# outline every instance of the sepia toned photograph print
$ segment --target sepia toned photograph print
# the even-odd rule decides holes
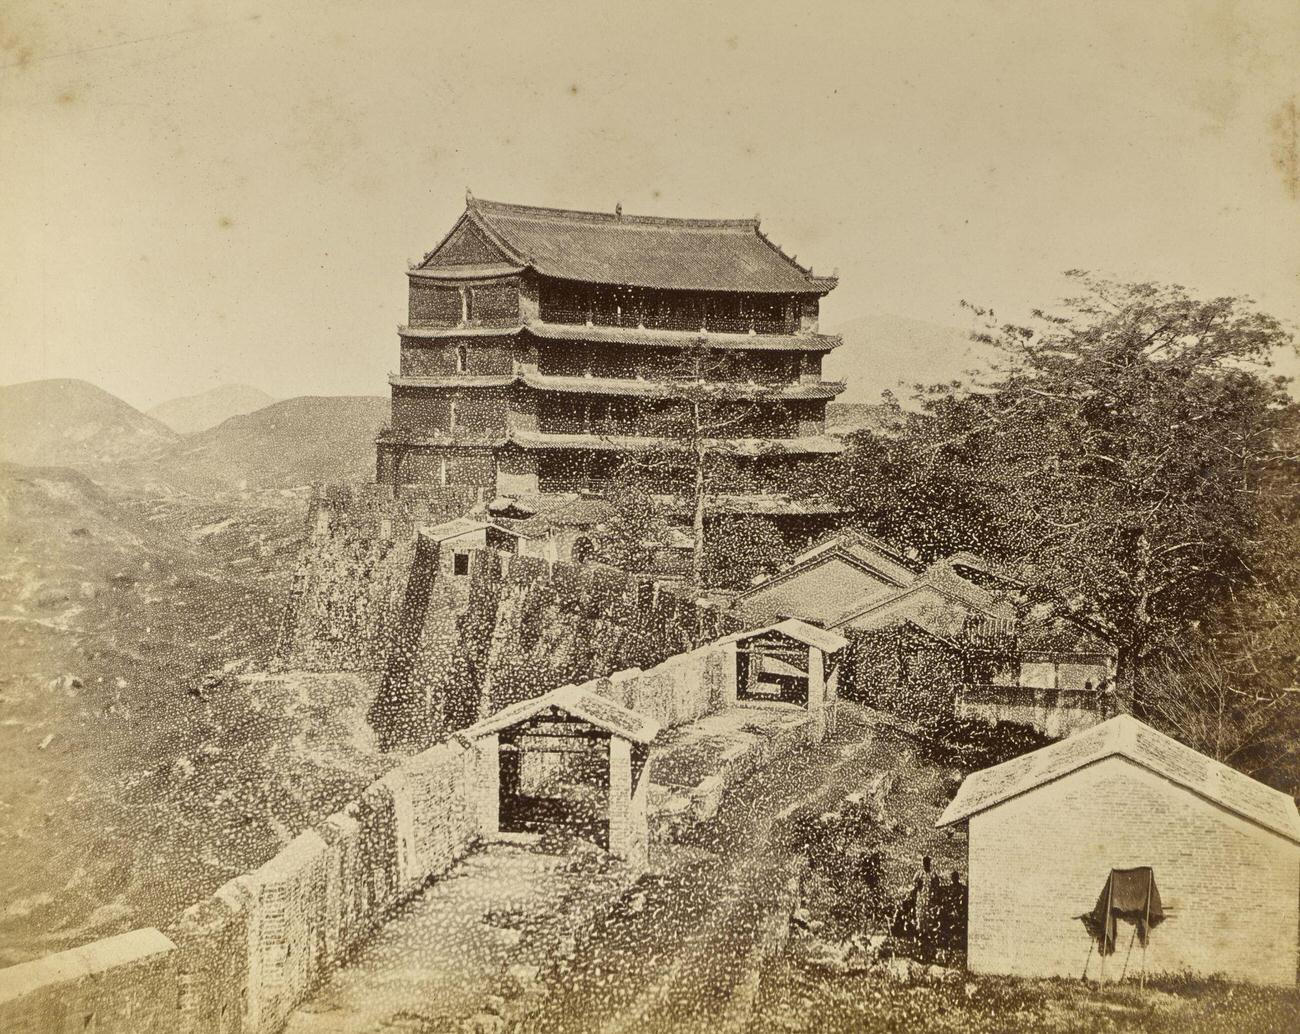
[[[1282,1034],[1300,1029],[1300,9],[1294,0],[679,1],[3,0],[0,25],[0,1034],[1022,1034]]]

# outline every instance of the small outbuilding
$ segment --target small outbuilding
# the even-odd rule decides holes
[[[468,576],[470,572],[471,553],[476,550],[491,549],[512,554],[518,552],[518,543],[522,537],[519,533],[491,522],[477,520],[467,517],[460,517],[432,526],[421,527],[418,532],[422,538],[438,547],[440,559],[439,565],[443,573],[458,577]]]
[[[1292,798],[1203,755],[1125,714],[1042,749],[968,776],[937,825],[967,824],[969,863],[968,968],[977,973],[1112,979],[1157,973],[1191,973],[1273,985],[1295,985],[1300,924],[1300,815]]]
[[[776,624],[742,631],[718,640],[718,645],[729,645],[735,652],[735,678],[727,687],[734,685],[735,698],[728,693],[723,705],[783,705],[809,711],[823,716],[822,733],[833,727],[837,699],[838,655],[849,643],[841,636],[797,619],[788,619]]]
[[[649,746],[661,728],[654,720],[597,694],[585,685],[568,686],[513,705],[457,733],[476,750],[479,834],[489,840],[503,833],[530,833],[558,827],[592,840],[615,856],[639,867],[646,863],[648,835]]]

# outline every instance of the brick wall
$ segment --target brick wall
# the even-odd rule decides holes
[[[453,376],[461,374],[480,375],[512,375],[519,355],[515,338],[499,339],[486,339],[473,337],[429,340],[425,338],[403,337],[400,354],[400,372],[402,376],[419,377]],[[460,351],[463,347],[466,366],[464,370],[459,369]]]
[[[969,832],[969,876],[970,896],[968,964],[975,973],[1080,977],[1087,962],[1089,977],[1100,976],[1099,958],[1077,916],[1093,909],[1110,869],[1151,865],[1169,918],[1153,931],[1146,957],[1147,973],[1189,971],[1288,987],[1295,984],[1300,883],[1300,847],[1234,815],[1122,757],[1112,757],[972,817]],[[1106,959],[1107,979],[1120,976],[1133,927],[1120,923],[1116,953]],[[1141,947],[1135,944],[1127,971],[1133,975],[1141,965]]]

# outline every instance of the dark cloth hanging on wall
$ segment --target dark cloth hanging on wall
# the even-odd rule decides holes
[[[1151,866],[1127,869],[1112,869],[1092,911],[1078,917],[1084,924],[1090,935],[1098,944],[1101,955],[1111,955],[1115,950],[1116,920],[1122,918],[1137,925],[1137,934],[1141,945],[1145,947],[1148,942],[1149,931],[1164,920],[1165,916]]]

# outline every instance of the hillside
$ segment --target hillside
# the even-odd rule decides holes
[[[233,685],[207,697],[203,673],[224,667],[264,667],[279,621],[303,527],[303,499],[276,492],[244,502],[138,500],[65,468],[0,465],[0,676],[0,785],[5,788],[0,831],[0,966],[169,915],[186,902],[198,867],[212,880],[227,865],[245,865],[250,852],[264,856],[279,845],[278,816],[292,816],[301,787],[278,788],[278,770],[302,771],[285,761],[285,746],[300,728],[277,725],[282,714],[317,730],[324,715],[292,716],[292,699],[267,710],[267,687]],[[237,790],[240,796],[238,837],[223,827],[219,804]],[[222,781],[221,789],[191,801],[182,785],[190,778]],[[351,712],[358,726],[370,693],[361,693]]]
[[[172,429],[87,381],[72,379],[50,379],[0,387],[0,459],[14,463],[68,465],[80,468],[156,456],[179,438]]]
[[[162,498],[191,496],[208,497],[216,493],[293,489],[323,481],[365,480],[373,477],[375,433],[389,420],[389,400],[375,396],[301,397],[281,401],[225,420],[215,426],[183,436],[93,384],[77,380],[46,380],[0,388],[0,461],[36,466],[57,466],[79,471],[106,488]]]
[[[875,402],[883,390],[890,390],[904,398],[914,383],[935,383],[964,378],[966,369],[981,364],[983,356],[979,345],[971,341],[967,330],[885,313],[879,313],[860,317],[828,329],[843,338],[843,345],[827,357],[824,373],[828,378],[848,380],[848,390],[838,399],[840,403]]]
[[[187,434],[207,430],[232,417],[250,413],[274,403],[275,399],[256,388],[241,384],[222,385],[205,392],[170,400],[148,410],[146,414],[181,434]]]
[[[255,489],[260,488],[291,488],[319,482],[373,479],[375,434],[389,419],[389,400],[381,397],[361,396],[318,397],[306,396],[278,402],[254,412],[230,418],[216,427],[182,438],[162,459],[158,472],[165,481],[196,491],[214,488]]]

